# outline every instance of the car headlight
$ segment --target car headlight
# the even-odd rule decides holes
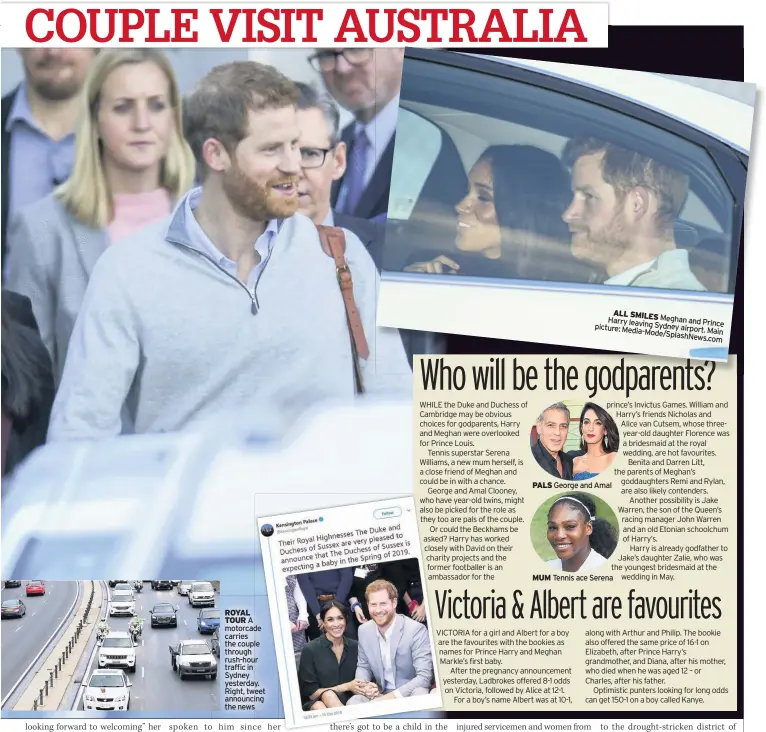
[[[85,695],[85,700],[89,702],[93,702],[96,700],[95,696],[89,695]]]
[[[123,694],[123,695],[115,697],[114,702],[118,703],[125,702],[127,698],[126,695]]]
[[[212,661],[211,665],[214,667],[218,666],[217,665],[217,660],[214,658],[210,660]]]

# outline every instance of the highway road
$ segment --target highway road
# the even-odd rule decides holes
[[[0,673],[1,677],[0,694],[4,698],[41,649],[51,637],[74,603],[77,591],[77,582],[54,581],[46,582],[46,595],[26,597],[24,580],[22,586],[18,588],[2,588],[2,601],[19,598],[26,604],[27,612],[23,619],[9,618],[2,620],[2,635],[0,651]]]
[[[209,639],[210,635],[203,635],[197,632],[197,618],[200,608],[191,608],[186,597],[178,594],[176,588],[168,591],[153,591],[149,584],[145,582],[143,591],[136,594],[136,612],[138,617],[144,618],[143,632],[137,648],[137,672],[126,674],[133,684],[131,690],[131,711],[216,710],[221,709],[220,690],[223,679],[222,674],[214,681],[204,676],[182,680],[172,671],[169,647],[181,640],[196,639]],[[177,628],[167,627],[151,628],[149,611],[156,603],[167,602],[179,608]],[[106,618],[112,631],[127,631],[130,619],[126,617]],[[95,656],[85,678],[97,667],[97,660]],[[83,706],[80,700],[77,709],[82,710]],[[216,593],[216,608],[220,603]]]

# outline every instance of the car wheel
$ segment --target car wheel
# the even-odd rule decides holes
[[[128,671],[133,674],[136,673],[137,668],[137,664],[134,663],[134,665],[130,667],[128,667]]]
[[[216,680],[217,678],[217,672],[210,675],[212,680]]]

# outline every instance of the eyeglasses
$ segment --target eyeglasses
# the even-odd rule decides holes
[[[342,56],[346,62],[353,66],[360,66],[364,65],[370,61],[373,55],[373,49],[369,48],[347,48],[340,50],[322,50],[309,57],[309,62],[314,69],[320,73],[332,71],[336,68],[338,57]]]
[[[327,155],[333,148],[312,148],[306,147],[304,148],[300,148],[301,156],[301,166],[305,169],[312,169],[321,167],[324,163]]]

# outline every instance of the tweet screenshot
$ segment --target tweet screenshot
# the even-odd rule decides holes
[[[409,497],[261,518],[258,523],[287,727],[301,727],[341,719],[356,719],[433,709],[442,705],[413,498]]]

